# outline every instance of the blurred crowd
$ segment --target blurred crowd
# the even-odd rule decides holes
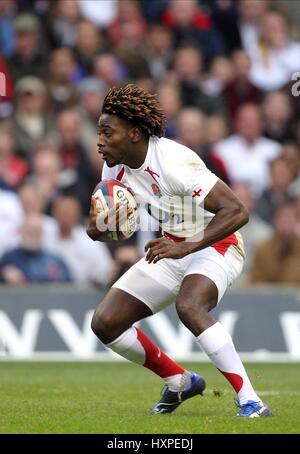
[[[176,140],[193,149],[215,173],[227,183],[244,203],[250,212],[250,222],[241,230],[248,259],[239,285],[263,283],[300,285],[300,85],[292,75],[300,71],[300,0],[60,0],[0,0],[0,84],[5,78],[5,87],[0,86],[0,282],[19,285],[29,282],[72,282],[79,285],[92,284],[103,286],[110,284],[143,255],[143,245],[152,232],[139,232],[128,241],[119,243],[94,243],[85,234],[85,223],[88,215],[92,190],[101,177],[102,160],[97,151],[97,122],[105,94],[110,86],[133,82],[157,94],[167,117],[166,137]]]

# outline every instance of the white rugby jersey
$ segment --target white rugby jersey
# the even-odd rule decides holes
[[[197,154],[189,148],[169,139],[150,136],[146,158],[141,167],[134,169],[122,164],[110,168],[104,163],[102,174],[102,180],[109,179],[114,179],[118,180],[131,189],[139,205],[145,207],[149,214],[158,221],[163,233],[168,237],[178,242],[200,233],[204,230],[214,216],[214,214],[204,209],[203,201],[218,180],[217,176],[211,172]],[[230,235],[226,249],[232,244],[238,244],[237,235]]]

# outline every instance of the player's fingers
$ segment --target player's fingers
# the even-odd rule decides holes
[[[149,262],[151,254],[151,249],[149,249],[146,255],[145,259],[148,263]]]
[[[97,213],[96,222],[97,229],[101,232],[104,232],[108,230],[108,210]]]
[[[157,263],[160,260],[166,258],[170,258],[168,253],[160,253],[158,254],[157,254],[153,260],[153,264]]]
[[[162,246],[156,245],[149,249],[147,254],[146,259],[146,261],[148,256],[148,262],[150,263],[154,260],[156,256],[164,252],[165,249]]]
[[[107,222],[108,228],[110,231],[116,231],[117,229],[117,224],[118,220],[117,215],[115,211],[115,210],[112,211],[108,213],[108,218]]]
[[[153,248],[155,245],[159,244],[162,239],[160,238],[152,240],[151,240],[147,242],[144,248],[145,248],[145,253],[149,248]]]
[[[157,254],[153,260],[153,264],[155,264],[162,258],[162,254],[158,254],[158,256]]]
[[[150,248],[147,253],[146,257],[146,261],[150,264],[153,260],[155,258],[155,254],[154,254],[152,249]]]
[[[113,206],[107,210],[107,222],[109,227],[114,226],[112,225],[116,224],[116,206]]]
[[[122,205],[118,202],[117,204],[108,211],[108,226],[109,230],[114,231],[115,231],[119,230],[120,226],[127,220],[127,204],[126,206]]]
[[[96,200],[93,196],[91,199],[90,212],[90,216],[95,216],[97,213],[96,204]]]
[[[127,215],[128,209],[128,205],[127,203],[124,205],[119,206],[118,210],[119,214],[120,214],[124,215],[123,214]]]
[[[121,225],[122,226],[128,219],[128,216],[127,205],[126,206],[122,206],[118,211],[118,223],[117,225],[119,229]]]
[[[121,204],[117,203],[115,209],[115,223],[116,221],[115,227],[117,231],[119,228],[119,213],[120,205]]]
[[[117,205],[113,207],[108,209],[106,212],[107,213],[107,217],[106,222],[109,230],[111,230],[115,231],[116,229],[116,209]]]
[[[170,245],[164,243],[153,249],[152,250],[154,255],[153,262],[154,263],[156,263],[160,260],[164,258],[172,258],[172,253],[170,249]]]

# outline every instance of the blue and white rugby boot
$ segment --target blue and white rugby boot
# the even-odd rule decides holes
[[[204,379],[200,376],[193,372],[191,374],[191,383],[185,390],[181,391],[171,391],[167,385],[163,388],[161,399],[152,407],[151,412],[153,414],[158,414],[171,413],[184,401],[188,399],[197,395],[202,395],[204,390],[206,386]]]
[[[236,416],[241,417],[247,417],[251,418],[260,417],[269,417],[273,416],[271,411],[270,410],[267,405],[266,405],[261,401],[257,402],[250,400],[248,400],[245,404],[241,405],[240,405],[238,401],[235,402],[240,409],[239,414],[238,412]]]

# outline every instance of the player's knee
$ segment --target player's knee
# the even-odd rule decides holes
[[[178,315],[181,320],[185,319],[190,316],[193,311],[193,306],[190,302],[182,300],[177,300],[176,303],[176,310]]]
[[[209,304],[204,301],[203,300],[203,304],[189,299],[180,299],[176,301],[176,310],[179,317],[182,321],[186,321],[190,319],[201,318],[201,315],[205,316],[208,313],[209,309]]]
[[[99,311],[95,311],[91,323],[91,328],[94,333],[98,338],[104,342],[108,338],[112,328],[112,317],[107,313],[102,313]]]

